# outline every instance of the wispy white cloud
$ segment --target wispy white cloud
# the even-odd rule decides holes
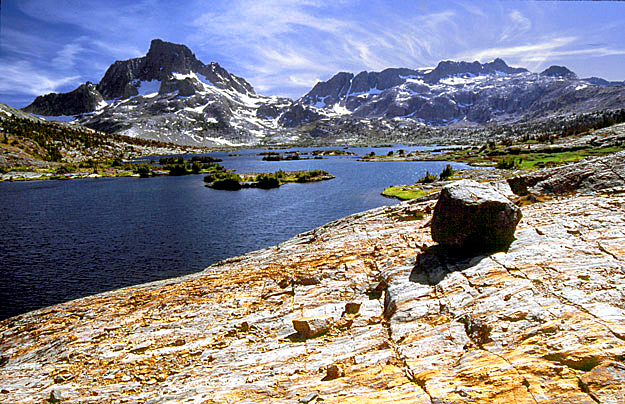
[[[132,43],[123,43],[106,41],[102,39],[94,39],[89,41],[90,48],[99,50],[111,55],[115,55],[119,59],[128,59],[141,56],[145,54],[150,43],[145,43],[145,49],[141,50],[136,46]]]
[[[48,71],[43,71],[35,67],[27,61],[0,61],[0,69],[3,73],[0,83],[0,92],[7,94],[19,94],[24,93],[35,96],[57,91],[61,86],[78,81],[79,76],[74,76],[68,77],[56,74],[52,74]]]
[[[317,82],[322,81],[319,77],[313,74],[292,74],[294,75],[289,75],[288,79],[289,83],[295,86],[300,87],[312,88]]]
[[[481,60],[491,59],[497,57],[508,57],[519,58],[524,60],[527,58],[548,58],[557,49],[570,44],[576,41],[577,37],[558,37],[537,43],[526,45],[521,45],[506,47],[498,47],[490,48],[474,51],[466,55],[470,58]]]
[[[524,35],[531,29],[532,25],[531,21],[526,17],[518,10],[512,10],[508,15],[508,24],[506,24],[503,32],[500,38],[501,43],[502,42],[514,36],[519,36]]]
[[[38,33],[32,32],[26,32],[8,27],[6,23],[2,27],[1,50],[2,55],[13,54],[25,59],[39,57],[49,49],[54,47],[55,43],[53,41]]]
[[[487,17],[487,16],[486,12],[475,4],[471,3],[458,3],[460,7],[461,7],[466,11],[474,15],[476,15],[482,17]]]
[[[57,54],[57,56],[52,60],[54,64],[62,69],[72,69],[75,65],[78,53],[82,52],[84,50],[83,47],[78,44],[74,43],[70,43],[65,45]]]
[[[484,61],[499,57],[503,58],[517,64],[530,68],[530,70],[536,70],[542,66],[555,60],[579,56],[594,57],[625,55],[625,49],[613,49],[605,47],[593,47],[587,48],[579,46],[579,38],[572,36],[567,37],[557,37],[530,44],[507,47],[499,47],[484,49],[461,55],[460,58],[474,59]]]

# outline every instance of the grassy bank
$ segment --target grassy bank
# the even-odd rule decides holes
[[[396,186],[391,186],[386,188],[381,194],[386,197],[399,199],[400,200],[409,200],[425,196],[435,192],[441,188],[425,188],[420,185],[398,185]]]

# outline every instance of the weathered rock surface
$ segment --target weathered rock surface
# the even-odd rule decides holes
[[[347,403],[620,403],[625,401],[625,194],[614,191],[609,194],[560,196],[525,207],[514,240],[507,252],[462,259],[434,251],[428,223],[433,202],[407,203],[349,216],[275,246],[225,261],[197,274],[114,291],[39,310],[0,322],[0,402],[22,403],[41,402],[59,393],[64,402],[103,403],[148,402],[152,403],[303,402]],[[338,319],[326,333],[314,339],[292,339],[294,318],[323,317]],[[346,303],[360,302],[359,311],[347,314]],[[302,284],[297,279],[319,278],[319,283]]]
[[[472,252],[482,252],[499,251],[507,248],[514,238],[514,233],[521,216],[520,210],[507,198],[490,185],[470,180],[461,180],[448,185],[442,189],[434,210],[431,226],[433,240],[445,247],[450,247]]]

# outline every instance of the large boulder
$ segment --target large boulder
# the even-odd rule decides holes
[[[501,251],[506,250],[513,240],[516,227],[521,218],[521,210],[507,198],[489,185],[470,180],[463,180],[451,184],[443,188],[434,210],[431,226],[432,239],[444,247],[458,249],[464,252],[479,253]]]

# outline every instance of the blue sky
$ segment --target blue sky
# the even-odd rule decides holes
[[[511,65],[540,71],[553,64],[565,65],[582,77],[597,76],[612,80],[625,80],[625,2],[569,1],[518,1],[356,0],[319,1],[315,0],[194,0],[190,1],[140,0],[129,2],[125,0],[6,0],[1,2],[0,39],[0,101],[19,108],[29,104],[36,96],[50,92],[70,91],[85,81],[98,82],[113,61],[142,56],[147,52],[151,38],[186,44],[203,63],[217,62],[229,71],[247,79],[260,94],[299,98],[319,80],[326,80],[339,71],[378,71],[388,67],[406,67],[413,68],[433,66],[442,60],[490,61],[499,56]]]

